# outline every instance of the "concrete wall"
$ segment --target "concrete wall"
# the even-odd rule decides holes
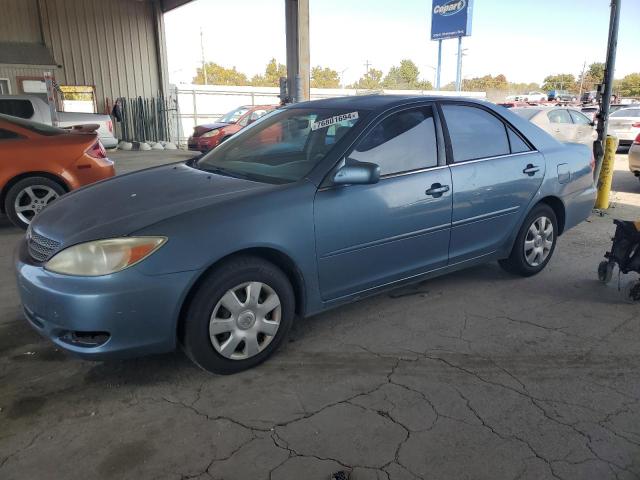
[[[95,87],[98,110],[105,111],[105,98],[112,100],[118,97],[156,96],[162,89],[164,78],[160,64],[166,69],[166,62],[162,59],[163,49],[157,41],[163,37],[161,11],[156,0],[0,0],[0,6],[9,13],[0,15],[0,41],[42,43],[48,48],[57,67],[31,66],[27,58],[24,65],[0,64],[0,78],[9,78],[12,83],[12,93],[19,93],[15,76],[42,75],[42,71],[53,70],[57,82],[61,85],[86,85]]]

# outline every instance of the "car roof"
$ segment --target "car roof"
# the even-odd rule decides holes
[[[384,110],[402,105],[420,101],[426,102],[431,101],[456,100],[481,104],[485,101],[472,98],[456,96],[410,95],[387,95],[389,94],[377,95],[361,95],[330,98],[297,103],[288,106],[285,108],[333,108],[337,109],[350,108],[365,110]]]

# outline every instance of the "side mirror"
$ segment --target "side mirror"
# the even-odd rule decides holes
[[[333,183],[338,185],[357,184],[374,184],[378,182],[380,178],[380,168],[377,164],[366,162],[360,162],[353,160],[348,160],[348,164],[340,168],[335,174],[333,178]]]

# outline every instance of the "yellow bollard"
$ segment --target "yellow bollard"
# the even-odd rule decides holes
[[[614,170],[615,156],[618,144],[618,139],[613,136],[607,135],[606,140],[603,162],[597,186],[597,197],[595,205],[595,209],[605,210],[609,208],[609,200]]]

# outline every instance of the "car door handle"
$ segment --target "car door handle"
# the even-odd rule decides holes
[[[439,183],[433,183],[430,188],[425,191],[425,195],[432,196],[436,198],[440,197],[451,189],[448,185],[442,185]]]
[[[540,170],[540,167],[536,166],[532,164],[528,164],[526,168],[523,171],[523,173],[528,175],[531,176],[532,176]]]

